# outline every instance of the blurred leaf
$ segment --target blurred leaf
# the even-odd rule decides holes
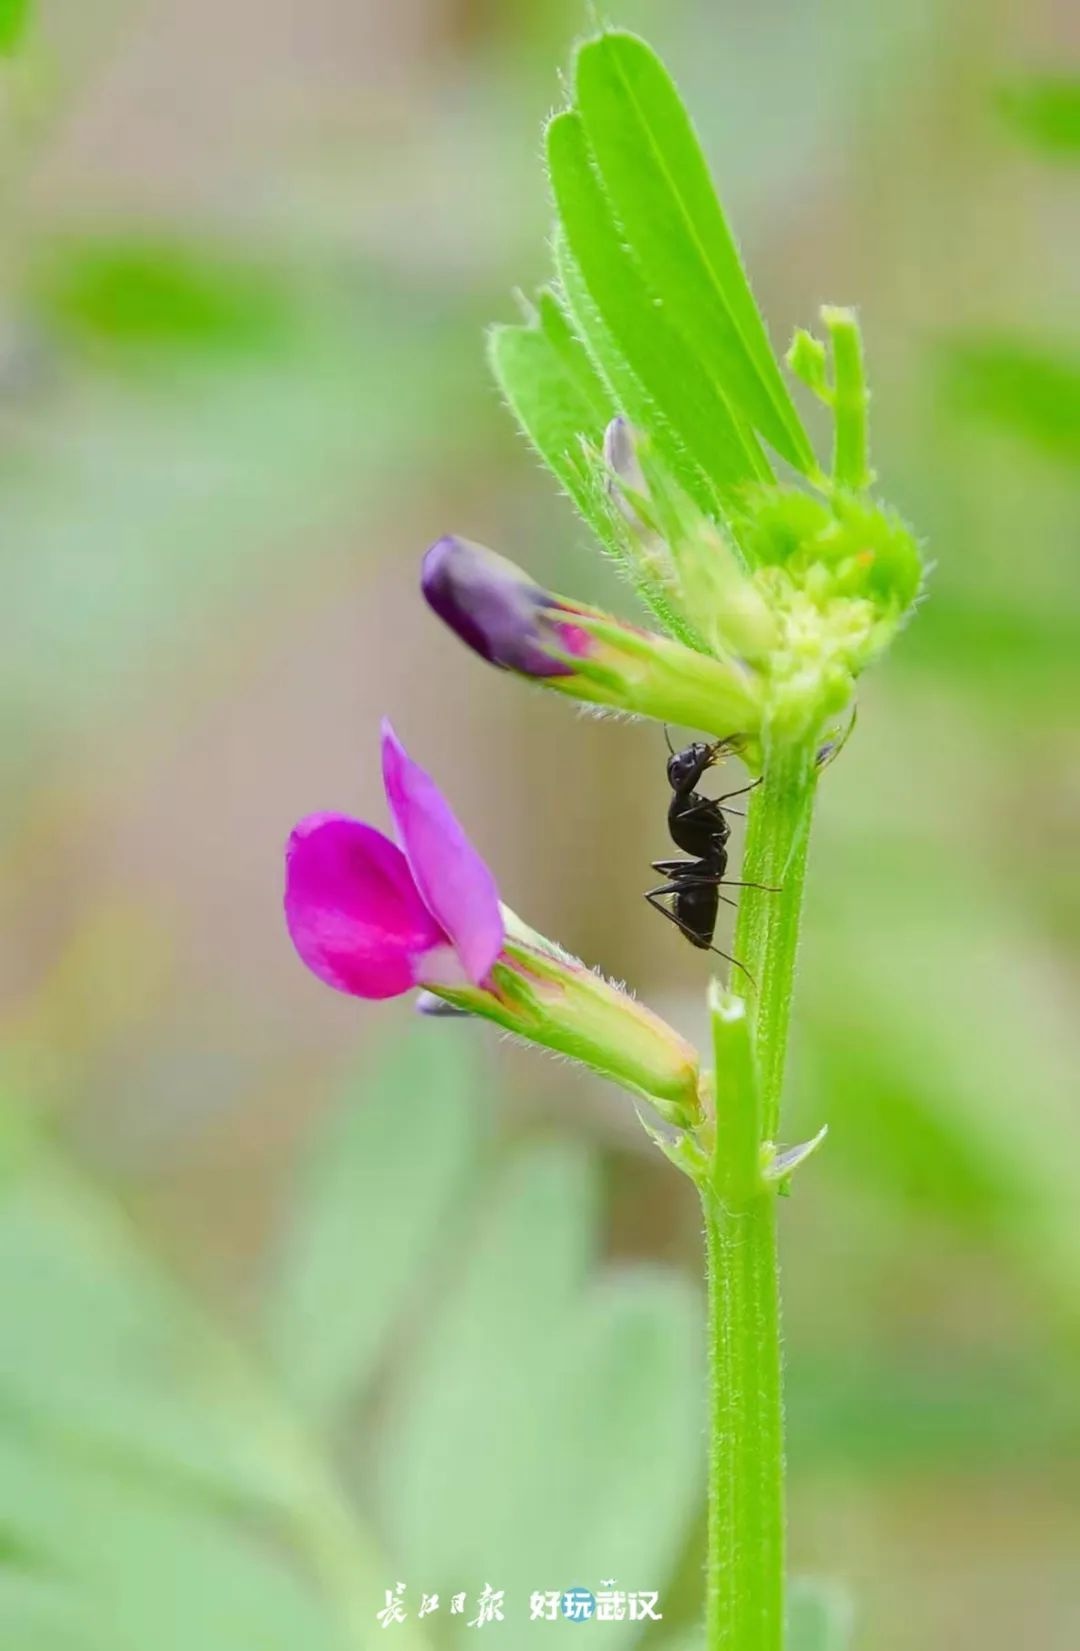
[[[33,1147],[22,1167],[13,1167],[0,1191],[0,1293],[7,1305],[6,1330],[0,1337],[0,1402],[17,1409],[32,1423],[118,1459],[135,1460],[228,1497],[273,1505],[288,1494],[274,1460],[244,1421],[244,1400],[229,1353],[189,1303],[134,1246],[121,1223],[68,1172]]]
[[[587,1578],[615,1577],[623,1586],[663,1589],[673,1570],[703,1496],[701,1296],[686,1280],[659,1270],[625,1268],[602,1280],[583,1298],[551,1411],[531,1437],[537,1459],[526,1527],[534,1533],[522,1552],[525,1566],[544,1554],[553,1587],[583,1571]],[[636,1639],[637,1627],[630,1623],[617,1631],[620,1644]]]
[[[110,1651],[109,1642],[95,1618],[90,1601],[66,1581],[48,1574],[15,1569],[8,1563],[0,1567],[0,1644],[14,1651]]]
[[[956,406],[973,419],[998,425],[1054,458],[1073,463],[1080,459],[1080,362],[1004,336],[982,340],[956,341],[947,346],[942,357],[946,388]]]
[[[1073,76],[1038,76],[1016,81],[1000,92],[1000,106],[1006,118],[1016,131],[1030,143],[1049,154],[1070,159],[1080,155],[1080,80]]]
[[[476,1152],[479,1074],[473,1041],[459,1029],[420,1023],[392,1048],[372,1077],[350,1083],[315,1144],[289,1224],[279,1270],[266,1303],[269,1338],[279,1375],[302,1409],[324,1424],[369,1380],[387,1338],[442,1252]]]
[[[754,477],[768,477],[770,469],[747,425],[733,411],[726,393],[667,318],[655,295],[646,287],[638,265],[628,253],[599,178],[591,162],[583,124],[577,112],[567,110],[548,123],[547,158],[556,207],[569,252],[608,332],[639,381],[663,413],[666,424],[719,488],[729,488]],[[679,453],[667,451],[665,427],[653,432],[661,454],[677,475]]]
[[[316,1595],[290,1569],[272,1544],[202,1507],[187,1505],[147,1483],[50,1449],[39,1439],[21,1441],[0,1432],[0,1526],[72,1583],[74,1607],[84,1600],[90,1608],[98,1643],[112,1651],[193,1651],[296,1651],[342,1651],[344,1643]],[[93,1638],[74,1640],[72,1651],[95,1646]]]
[[[0,54],[7,55],[14,51],[20,43],[28,26],[32,10],[32,0],[0,0]]]
[[[788,1651],[847,1651],[852,1642],[854,1614],[850,1598],[842,1586],[818,1579],[795,1578],[790,1585],[788,1600]]]
[[[587,142],[619,224],[657,308],[694,354],[700,372],[709,374],[737,418],[747,420],[790,464],[807,473],[815,468],[814,457],[775,358],[689,116],[665,67],[647,44],[632,34],[615,30],[583,44],[576,56],[574,91]]]
[[[616,1577],[627,1587],[663,1587],[700,1497],[699,1299],[678,1277],[631,1270],[583,1287],[595,1244],[595,1194],[589,1164],[577,1154],[555,1144],[524,1153],[505,1177],[460,1282],[450,1291],[383,1438],[383,1476],[387,1513],[402,1564],[451,1586],[478,1586],[490,1575],[513,1597]],[[638,1625],[608,1626],[606,1637],[626,1645]],[[562,1632],[560,1624],[538,1623],[542,1637]]]
[[[107,1651],[141,1651],[149,1644],[172,1651],[266,1651],[292,1645],[342,1651],[337,1619],[349,1625],[349,1646],[364,1644],[387,1567],[365,1527],[336,1484],[321,1451],[244,1352],[196,1310],[140,1250],[122,1219],[79,1176],[26,1137],[10,1140],[0,1212],[0,1283],[9,1311],[0,1345],[0,1547],[12,1563],[45,1577],[50,1566],[86,1600]],[[402,1629],[403,1651],[424,1651],[425,1635]],[[154,1629],[155,1612],[169,1623]]]
[[[816,1579],[794,1578],[788,1586],[788,1634],[785,1643],[787,1651],[848,1651],[852,1642],[853,1610],[849,1596],[840,1585]],[[696,1627],[677,1637],[662,1640],[661,1651],[706,1651],[704,1631]]]
[[[118,371],[97,352],[61,362],[26,405],[10,406],[0,479],[6,601],[20,623],[8,627],[0,654],[0,751],[9,764],[41,737],[146,716],[147,704],[181,673],[182,695],[198,692],[208,672],[206,638],[217,635],[225,663],[236,646],[230,615],[249,623],[272,591],[279,612],[319,586],[315,568],[345,557],[372,556],[382,541],[362,530],[381,499],[412,480],[437,440],[440,465],[454,466],[485,429],[483,415],[471,416],[470,389],[478,398],[483,380],[465,330],[435,305],[418,324],[415,305],[389,292],[307,286],[297,278],[302,331],[290,348],[225,354],[170,349],[161,362],[139,358],[137,371]],[[448,425],[444,405],[454,404],[457,417]]]
[[[542,291],[526,325],[499,325],[490,330],[489,345],[492,368],[511,409],[544,461],[556,475],[602,543],[615,546],[607,511],[596,497],[596,485],[582,448],[584,440],[599,452],[605,430],[616,409],[585,348],[574,335],[553,293]]]
[[[925,1345],[914,1352],[898,1342],[884,1347],[847,1344],[815,1356],[795,1345],[788,1359],[786,1405],[790,1454],[804,1468],[818,1463],[831,1468],[843,1465],[870,1480],[902,1469],[906,1474],[939,1472],[944,1461],[986,1476],[1021,1463],[1050,1463],[1076,1450],[1080,1440],[1080,1398],[1068,1374],[1023,1350],[961,1355]]]
[[[31,301],[38,318],[79,340],[103,340],[115,345],[193,348],[216,351],[261,350],[287,342],[298,322],[281,277],[270,270],[204,248],[175,242],[99,238],[53,246],[31,275]]]
[[[527,1445],[556,1328],[570,1314],[595,1252],[595,1182],[591,1165],[573,1149],[553,1144],[521,1156],[501,1178],[476,1246],[439,1309],[384,1436],[387,1511],[402,1557],[438,1576],[449,1578],[480,1555],[489,1566],[487,1539],[504,1543],[507,1520],[512,1522],[521,1497],[517,1459]]]
[[[1036,956],[1025,957],[1024,927],[1011,922],[1005,902],[981,899],[978,887],[950,880],[947,900],[903,882],[891,885],[876,877],[872,896],[854,873],[833,883],[826,924],[818,924],[819,965],[803,977],[813,1073],[822,1087],[803,1087],[807,1103],[825,1109],[830,1127],[827,1162],[847,1163],[847,1172],[878,1192],[888,1188],[915,1209],[931,1209],[971,1231],[998,1238],[1074,1314],[1080,1266],[1080,1227],[1070,1170],[1080,1150],[1080,1128],[1068,1076],[1078,1058],[1075,1029],[1044,984]],[[888,936],[888,945],[866,946],[868,914],[872,909],[874,930]]]

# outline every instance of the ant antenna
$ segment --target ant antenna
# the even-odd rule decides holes
[[[670,755],[674,756],[675,754],[674,748],[671,741],[668,724],[665,722],[663,726],[664,728],[665,738]]]

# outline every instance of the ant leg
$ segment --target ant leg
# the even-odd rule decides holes
[[[718,804],[724,804],[729,798],[745,795],[754,790],[763,783],[760,777],[751,783],[739,789],[723,795],[715,800]]]
[[[701,814],[706,814],[718,807],[718,800],[707,798],[700,798],[697,802],[692,804],[681,811],[680,818],[684,820],[690,820]]]
[[[677,873],[682,869],[694,865],[695,861],[689,858],[680,859],[661,860],[649,863],[653,869],[667,876]]]
[[[677,887],[667,884],[644,893],[645,900],[670,921],[694,944],[701,949],[707,949],[720,956],[742,972],[751,986],[756,990],[756,983],[745,966],[738,960],[711,943],[707,947],[701,947],[700,938],[672,911],[660,903],[660,897],[678,892]]]
[[[726,801],[726,796],[717,799],[703,798],[683,810],[680,817],[683,820],[690,820],[699,815],[706,814],[717,808]],[[755,781],[754,785],[726,795],[735,797],[743,795],[747,791],[753,789],[761,781]],[[725,808],[724,812],[742,816],[744,811]]]
[[[690,887],[713,887],[718,889],[727,880],[716,877],[713,873],[699,871],[693,875],[678,875],[675,886],[668,890],[655,892],[675,892],[679,889]],[[689,859],[680,861],[652,862],[652,868],[658,871],[667,872],[670,867],[678,870],[697,864]],[[720,893],[719,899],[737,910],[737,902]]]
[[[765,892],[779,893],[783,892],[782,887],[765,885],[759,883],[725,879],[718,880],[728,886],[753,889]]]

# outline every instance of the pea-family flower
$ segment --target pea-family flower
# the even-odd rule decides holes
[[[397,843],[373,826],[337,813],[316,813],[301,821],[290,836],[286,860],[285,913],[289,932],[301,960],[328,986],[357,997],[383,1000],[419,988],[448,1004],[491,1020],[508,1031],[573,1058],[648,1099],[669,1122],[685,1128],[701,1120],[701,1102],[697,1053],[670,1027],[627,994],[530,929],[501,903],[494,878],[430,776],[408,756],[388,723],[381,732],[383,781]]]
[[[421,578],[422,591],[433,611],[472,649],[490,663],[587,702],[669,722],[700,728],[721,737],[756,734],[761,714],[754,674],[737,661],[699,652],[667,636],[627,624],[602,611],[544,589],[508,559],[465,539],[448,535],[432,546],[424,557]]]

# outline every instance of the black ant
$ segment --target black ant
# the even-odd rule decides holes
[[[722,804],[753,790],[760,780],[713,800],[698,794],[695,789],[706,769],[738,747],[731,739],[710,744],[696,742],[676,752],[665,729],[669,752],[666,775],[674,793],[668,811],[668,828],[675,845],[693,858],[652,861],[653,869],[664,874],[669,881],[645,893],[646,900],[679,928],[693,946],[714,951],[747,974],[745,967],[713,944],[720,900],[732,906],[735,902],[720,893],[721,886],[765,887],[726,879],[730,827]],[[666,896],[672,896],[671,907],[661,903]]]

